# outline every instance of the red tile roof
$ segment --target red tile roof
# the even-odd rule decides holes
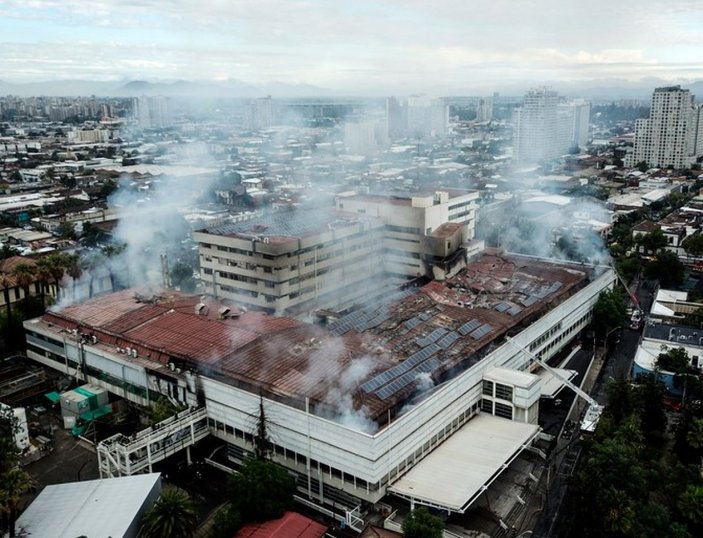
[[[324,525],[295,512],[286,512],[282,518],[260,523],[252,523],[245,526],[237,532],[234,538],[321,538],[325,533],[328,528]]]

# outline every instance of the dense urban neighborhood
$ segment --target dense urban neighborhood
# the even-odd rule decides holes
[[[337,537],[703,536],[703,107],[685,86],[651,87],[651,99],[587,99],[538,86],[520,95],[367,97],[185,97],[142,83],[116,97],[0,96],[0,351],[0,472],[0,516],[6,536],[219,537]]]

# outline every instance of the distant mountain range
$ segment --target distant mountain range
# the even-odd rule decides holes
[[[177,97],[224,98],[252,98],[270,96],[277,98],[286,98],[352,96],[357,93],[352,88],[341,91],[305,84],[293,84],[278,82],[257,85],[234,79],[222,81],[150,81],[140,80],[103,82],[83,80],[61,80],[26,83],[13,83],[0,80],[0,95],[39,96],[99,96],[132,97],[158,95]],[[629,81],[621,79],[609,79],[586,81],[575,81],[553,80],[538,84],[522,83],[490,90],[446,85],[435,87],[430,93],[434,95],[488,95],[496,91],[508,96],[520,96],[530,87],[545,85],[568,97],[580,97],[596,101],[601,100],[632,99],[649,100],[655,87],[673,85],[670,81],[654,78],[646,78],[636,81]],[[680,82],[681,86],[691,90],[697,97],[699,102],[703,101],[703,80],[689,82]],[[370,96],[367,90],[360,95]],[[379,96],[384,95],[383,91],[379,90]]]
[[[333,91],[306,84],[293,84],[274,82],[259,86],[232,79],[224,81],[190,81],[180,80],[165,82],[154,82],[139,80],[114,82],[101,82],[82,80],[61,80],[26,83],[12,83],[0,80],[0,95],[37,96],[94,96],[132,97],[147,95],[163,95],[177,97],[209,97],[252,98],[269,96],[276,97],[316,97],[335,94]]]

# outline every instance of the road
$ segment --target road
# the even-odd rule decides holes
[[[583,389],[602,405],[607,404],[607,382],[619,375],[628,375],[640,338],[640,332],[628,329],[609,335],[607,350],[602,343],[598,344],[592,366],[585,380],[583,376],[590,360],[594,355],[592,348],[579,351],[565,367],[577,370],[580,374],[572,381],[579,387],[583,381]],[[533,529],[533,537],[548,537],[552,533],[559,514],[560,507],[568,486],[568,479],[575,469],[581,449],[581,435],[577,425],[571,432],[567,429],[562,430],[548,460],[549,471],[547,480],[550,482],[544,504]],[[579,398],[574,403],[574,392],[565,387],[559,395],[562,402],[561,407],[571,410],[567,418],[565,409],[561,411],[561,418],[577,424],[587,404]],[[547,421],[544,425],[547,432],[554,434],[553,420],[558,417],[550,410],[546,410],[543,416]]]

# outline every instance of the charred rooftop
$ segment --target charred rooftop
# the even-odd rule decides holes
[[[476,364],[507,335],[515,334],[588,284],[596,276],[597,268],[501,253],[488,249],[485,254],[449,280],[406,290],[344,316],[324,327],[250,311],[211,298],[166,291],[157,295],[125,290],[46,314],[36,322],[65,338],[82,338],[86,344],[102,348],[103,352],[118,354],[129,350],[129,360],[139,361],[149,369],[169,372],[171,367],[200,373],[301,409],[309,399],[314,413],[334,419],[352,412],[380,424],[397,413],[411,400]]]

